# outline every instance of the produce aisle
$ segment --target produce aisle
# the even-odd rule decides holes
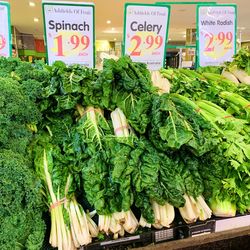
[[[0,154],[1,174],[0,184],[1,194],[0,212],[2,220],[0,226],[0,249],[14,249],[18,243],[25,249],[41,249],[43,244],[67,250],[83,246],[87,249],[103,249],[116,239],[117,246],[127,246],[130,240],[134,246],[138,246],[193,236],[202,233],[212,233],[208,238],[199,238],[197,241],[219,237],[215,232],[222,231],[227,225],[225,217],[233,219],[227,226],[240,227],[245,226],[249,228],[250,194],[249,94],[249,75],[250,55],[248,50],[241,50],[232,62],[224,67],[206,67],[193,71],[186,69],[163,69],[159,71],[149,72],[144,64],[132,62],[127,55],[116,60],[112,59],[104,60],[103,70],[87,68],[77,65],[67,66],[61,61],[49,66],[39,61],[34,64],[23,62],[15,58],[0,58],[0,74],[1,150]],[[178,242],[190,242],[194,244],[196,240],[185,239]],[[237,82],[231,80],[234,76]],[[48,237],[44,237],[47,230]]]

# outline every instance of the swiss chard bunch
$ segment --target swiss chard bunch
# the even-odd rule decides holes
[[[50,73],[50,80],[47,84],[43,90],[43,100],[41,104],[41,109],[47,113],[59,113],[65,111],[70,111],[75,109],[77,103],[83,103],[83,96],[82,89],[84,82],[92,81],[95,76],[96,71],[92,69],[84,68],[78,65],[68,66],[61,62],[56,62],[50,67],[47,68]]]
[[[81,205],[77,203],[75,195],[76,182],[73,178],[72,173],[70,170],[71,159],[68,159],[67,154],[63,154],[59,146],[51,144],[51,139],[49,134],[41,134],[38,139],[34,148],[34,152],[36,172],[42,181],[46,203],[50,209],[51,219],[50,244],[54,247],[58,247],[60,249],[74,249],[82,245],[86,245],[92,241],[92,237],[97,237],[98,233],[97,227],[89,215],[85,213]]]
[[[114,88],[112,94],[112,102],[111,109],[118,107],[123,111],[127,118],[129,123],[135,130],[137,133],[144,134],[150,121],[150,112],[152,99],[152,95],[157,92],[157,88],[152,85],[151,77],[150,73],[147,69],[145,64],[139,63],[133,63],[129,57],[125,56],[120,58],[117,62],[113,61]]]
[[[185,145],[193,154],[197,156],[201,156],[205,153],[210,151],[221,141],[218,135],[218,131],[200,114],[201,111],[198,105],[187,97],[176,94],[171,94],[171,99],[175,105],[175,106],[179,113],[183,115],[183,116],[191,127],[192,133],[192,137],[190,141]]]
[[[191,140],[193,135],[192,133],[192,129],[190,125],[185,119],[185,118],[182,114],[178,112],[174,104],[170,98],[169,94],[164,94],[160,96],[155,96],[153,101],[152,112],[151,124],[149,134],[151,141],[157,149],[166,152],[170,149],[178,150],[182,145],[187,143]]]
[[[199,172],[200,163],[200,159],[191,154],[187,151],[183,150],[175,154],[174,159],[175,157],[178,162],[179,163],[175,166],[176,170],[181,178],[181,182],[184,186],[185,193],[183,197],[185,200],[184,206],[178,208],[184,220],[188,223],[193,223],[198,219],[205,220],[211,217],[212,213],[211,209],[208,206],[203,198],[204,186],[203,180]]]
[[[212,149],[219,141],[216,137],[216,132],[213,128],[210,123],[205,120],[199,113],[199,107],[186,97],[176,94],[164,94],[161,96],[156,96],[153,101],[151,126],[149,134],[151,141],[158,150],[168,152],[168,150],[179,150],[182,146],[188,147],[191,152],[199,156]]]
[[[133,183],[135,195],[135,205],[140,209],[141,213],[140,225],[150,227],[151,223],[155,228],[169,227],[173,220],[175,215],[174,210],[174,206],[178,207],[183,206],[185,201],[183,197],[184,192],[184,188],[181,182],[181,178],[175,168],[175,163],[165,155],[158,152],[148,140],[140,138],[142,139],[135,141],[135,148],[131,154],[131,160],[136,167],[133,173]]]
[[[101,110],[88,107],[79,122],[79,130],[88,146],[87,151],[89,154],[89,159],[82,163],[82,174],[86,196],[90,204],[95,207],[99,216],[99,228],[107,234],[112,233],[116,239],[120,235],[124,235],[124,230],[132,234],[137,229],[138,223],[130,208],[133,203],[133,195],[131,181],[131,174],[133,170],[133,166],[129,164],[130,154],[133,145],[129,135],[127,122],[120,110],[115,110],[111,115],[115,137],[111,131],[111,127],[104,117]]]

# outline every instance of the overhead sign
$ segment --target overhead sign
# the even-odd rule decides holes
[[[168,30],[170,7],[165,5],[147,4],[139,4],[127,3],[125,5],[124,22],[123,45],[123,54],[129,55],[133,61],[146,63],[150,70],[157,70],[163,67],[165,59]]]
[[[198,66],[217,66],[222,64],[227,61],[231,61],[233,56],[236,52],[236,45],[237,9],[236,5],[231,4],[223,5],[214,5],[210,6],[204,5],[197,5],[197,46]]]
[[[62,61],[69,65],[72,64],[80,64],[89,67],[94,67],[94,5],[85,3],[56,2],[43,2],[42,4],[44,21],[44,25],[46,45],[48,64],[51,64],[56,61]]]
[[[12,52],[11,43],[11,35],[10,16],[10,7],[9,3],[5,2],[0,2],[0,56],[8,57],[11,56]]]

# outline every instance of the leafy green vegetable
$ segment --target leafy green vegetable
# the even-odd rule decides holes
[[[7,150],[0,150],[0,170],[1,174],[0,185],[0,201],[1,199],[0,208],[0,249],[19,249],[38,250],[42,247],[45,234],[45,224],[42,218],[42,214],[44,207],[42,200],[41,187],[40,183],[33,172],[30,168],[30,162],[23,155]]]
[[[168,151],[169,148],[174,149],[179,149],[183,145],[187,143],[191,140],[192,136],[192,129],[190,125],[186,122],[184,117],[176,109],[168,94],[163,94],[163,95],[155,97],[153,101],[152,114],[151,129],[150,134],[150,138],[156,148],[160,149],[158,150]]]
[[[31,101],[25,94],[19,84],[19,83],[9,78],[0,78],[0,90],[1,94],[0,99],[0,142],[1,148],[11,149],[12,150],[21,153],[25,153],[26,148],[29,142],[32,138],[32,132],[28,126],[31,125],[36,125],[41,119],[41,114],[38,109],[34,102]]]
[[[237,65],[237,67],[244,70],[249,76],[250,74],[250,53],[249,49],[245,48],[241,48],[235,56],[234,54],[234,58],[233,62],[230,63],[229,67],[232,67],[233,65]]]

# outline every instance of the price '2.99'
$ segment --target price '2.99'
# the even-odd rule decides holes
[[[70,36],[69,41],[68,39],[63,37],[63,35],[60,35],[56,37],[55,38],[57,45],[57,51],[56,56],[65,56],[64,46],[63,46],[65,42],[73,46],[72,49],[73,50],[78,49],[83,50],[87,49],[90,43],[90,41],[89,37],[85,35],[81,36],[75,35]]]
[[[213,51],[214,49],[213,43],[218,41],[218,44],[221,45],[225,43],[226,46],[228,46],[232,43],[233,39],[233,35],[232,32],[226,32],[228,33],[220,32],[219,32],[217,36],[211,33],[207,33],[205,34],[205,38],[208,38],[208,42],[206,47],[205,50],[206,51]]]
[[[152,49],[153,46],[155,46],[154,50],[160,48],[163,43],[163,39],[162,36],[158,35],[157,36],[149,35],[144,39],[140,36],[139,35],[135,35],[131,37],[130,42],[135,41],[135,45],[130,55],[133,56],[140,56],[142,52],[142,45],[145,44],[146,44],[145,48],[144,48],[145,50]]]

